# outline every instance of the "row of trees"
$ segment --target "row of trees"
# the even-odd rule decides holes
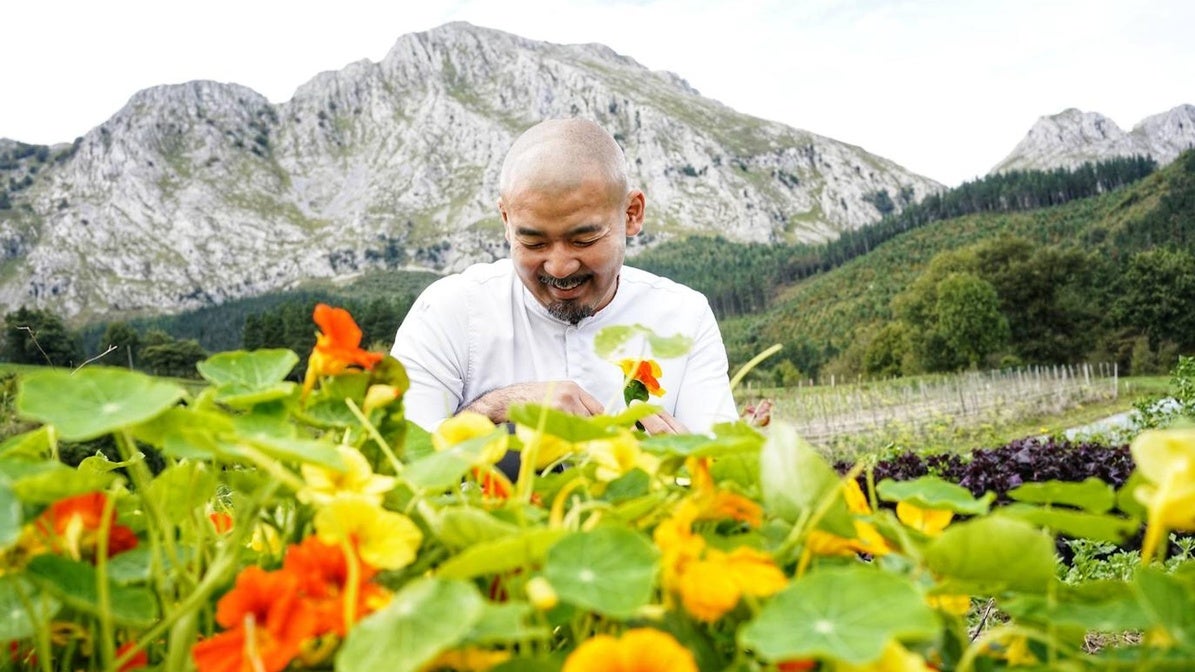
[[[241,323],[233,326],[212,323],[213,309],[201,311],[209,319],[197,321],[190,315],[176,316],[175,327],[203,327],[205,334],[223,337],[231,327],[239,334],[235,344],[206,347],[198,338],[174,335],[158,326],[145,326],[160,323],[161,319],[136,323],[121,321],[103,324],[93,348],[85,349],[83,334],[70,330],[59,316],[48,310],[22,307],[5,315],[4,339],[0,347],[0,357],[11,363],[76,367],[90,361],[105,365],[126,367],[157,375],[188,378],[197,376],[195,364],[209,356],[210,352],[234,349],[287,348],[305,356],[314,347],[316,327],[311,320],[314,307],[318,301],[329,301],[349,309],[363,330],[363,343],[374,350],[389,350],[396,329],[412,303],[410,294],[391,298],[377,298],[366,301],[338,301],[324,297],[287,300],[258,312],[246,314]],[[228,322],[241,309],[232,308],[224,316]],[[297,379],[303,372],[301,367],[293,374]]]
[[[764,311],[778,287],[832,269],[871,251],[874,247],[898,235],[929,223],[976,213],[1021,211],[1056,205],[1110,191],[1143,178],[1157,169],[1153,159],[1137,156],[1084,164],[1075,170],[1017,171],[988,176],[929,197],[873,224],[842,233],[837,239],[821,245],[733,243],[721,237],[695,237],[649,250],[632,259],[629,263],[691,286],[706,295],[719,318]],[[873,203],[892,204],[892,200],[884,191],[882,197],[872,194]]]

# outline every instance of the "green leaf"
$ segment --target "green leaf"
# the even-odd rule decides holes
[[[1132,583],[1144,609],[1153,622],[1162,627],[1180,647],[1189,649],[1195,646],[1195,593],[1189,585],[1154,567],[1142,567],[1138,571]]]
[[[401,477],[416,490],[441,491],[458,485],[469,469],[482,463],[485,447],[506,431],[505,427],[499,427],[492,433],[470,439],[410,463]]]
[[[1058,481],[1027,483],[1008,491],[1008,496],[1013,500],[1029,503],[1064,505],[1077,507],[1089,512],[1098,514],[1108,512],[1115,504],[1115,490],[1111,485],[1096,477],[1091,477],[1079,483]]]
[[[561,600],[615,618],[629,618],[651,598],[658,566],[658,553],[650,542],[641,534],[624,527],[610,526],[587,532],[575,532],[558,541],[550,550],[543,571],[544,576],[552,585]]]
[[[9,642],[32,637],[38,628],[46,626],[61,608],[61,602],[52,596],[44,592],[22,575],[15,573],[0,574],[0,642]]]
[[[49,455],[51,451],[50,429],[43,426],[36,429],[9,437],[0,444],[0,457],[7,457],[33,459],[42,459]]]
[[[202,377],[219,387],[230,386],[238,386],[246,390],[258,390],[268,388],[275,384],[283,381],[299,361],[299,357],[292,351],[284,349],[269,349],[249,352],[244,350],[219,353],[197,364],[197,368]]]
[[[103,490],[117,477],[111,473],[100,473],[92,470],[80,471],[57,462],[37,462],[20,460],[0,462],[0,472],[8,475],[13,493],[25,504],[49,504],[75,495]]]
[[[1079,586],[1059,586],[1057,595],[1015,595],[1001,602],[1001,608],[1019,622],[1048,626],[1072,627],[1084,631],[1119,632],[1131,630],[1146,630],[1151,623],[1130,586],[1120,581],[1095,581]]]
[[[566,533],[561,529],[534,528],[515,535],[492,541],[477,544],[452,557],[441,565],[436,572],[439,577],[450,579],[470,579],[478,576],[501,573],[541,562],[551,547]]]
[[[594,340],[594,349],[599,358],[612,359],[619,349],[637,335],[645,336],[651,353],[635,355],[660,359],[669,359],[681,357],[690,351],[693,339],[681,333],[666,337],[658,335],[651,329],[641,324],[621,325],[606,327],[599,331]]]
[[[1028,523],[1009,517],[993,515],[952,525],[930,542],[925,551],[926,564],[936,574],[949,581],[951,593],[992,594],[1008,589],[1025,592],[1038,593],[1045,591],[1055,578],[1054,544],[1051,537]]]
[[[64,603],[75,609],[97,616],[101,613],[98,592],[98,576],[92,565],[51,554],[41,554],[31,559],[26,569],[27,574]],[[108,612],[116,623],[136,627],[149,627],[158,616],[157,603],[153,594],[148,588],[124,586],[109,580],[108,585],[109,602]]]
[[[298,385],[284,380],[298,362],[298,356],[290,350],[275,349],[268,350],[224,352],[196,364],[200,374],[216,386],[215,401],[237,408],[248,408],[254,405],[288,397],[295,393]]]
[[[476,587],[464,582],[435,579],[420,579],[408,585],[395,595],[387,606],[362,620],[351,630],[336,658],[336,668],[361,672],[381,671],[388,672],[416,672],[442,652],[459,644],[483,616],[484,602]]]
[[[437,535],[442,542],[449,547],[459,549],[508,537],[518,533],[519,529],[515,525],[502,521],[481,509],[456,507],[447,509],[440,518]]]
[[[648,494],[652,478],[646,472],[638,468],[634,468],[623,475],[610,482],[602,496],[607,502],[618,503]]]
[[[548,407],[536,404],[516,404],[509,409],[508,415],[512,421],[530,428],[538,429],[543,419],[544,433],[572,442],[576,442],[607,438],[613,433],[601,419],[601,415],[594,418],[587,418],[573,415]]]
[[[467,644],[481,646],[504,644],[547,638],[550,634],[547,628],[540,626],[532,626],[528,625],[532,611],[531,605],[524,602],[515,602],[500,604],[485,602],[482,614],[472,629],[464,639]]]
[[[252,445],[270,457],[283,461],[290,461],[313,464],[342,472],[345,468],[344,463],[334,445],[325,441],[293,438],[287,439],[263,437],[258,437],[251,440]]]
[[[21,501],[14,492],[11,486],[11,480],[5,475],[0,472],[0,557],[4,557],[2,552],[12,546],[19,539],[24,519]]]
[[[217,481],[216,474],[205,463],[190,461],[176,464],[165,469],[149,484],[147,496],[154,498],[170,520],[178,521],[188,519],[196,509],[202,509],[215,494]]]
[[[636,333],[632,327],[624,325],[604,327],[596,335],[594,341],[594,350],[598,357],[608,359],[626,342]]]
[[[156,563],[165,565],[164,570],[169,573],[185,571],[185,566],[174,566],[167,554],[157,553],[150,546],[143,544],[114,556],[108,560],[107,570],[110,580],[118,584],[126,585],[146,582],[152,577],[152,566]],[[197,551],[190,546],[181,546],[175,549],[179,556],[179,565],[184,565],[190,562]]]
[[[851,539],[856,535],[853,522],[839,489],[840,477],[810,445],[801,439],[790,424],[777,422],[760,453],[760,480],[766,512],[794,524],[804,516],[811,515],[828,499],[832,501],[820,523],[822,529]]]
[[[692,338],[680,333],[667,337],[657,335],[647,330],[649,334],[648,338],[653,356],[662,359],[669,359],[682,357],[690,351],[693,342]],[[646,330],[646,327],[641,327]]]
[[[903,577],[866,567],[854,566],[821,570],[806,575],[775,596],[740,633],[741,644],[770,661],[810,658],[828,658],[841,662],[860,664],[878,659],[889,642],[895,639],[930,639],[938,631],[938,620],[920,592]]]
[[[53,425],[63,439],[70,441],[86,441],[146,421],[173,406],[185,395],[184,389],[178,385],[131,371],[89,366],[72,374],[61,370],[52,370],[33,373],[21,379],[16,404],[18,413],[27,418]]]
[[[880,499],[897,502],[904,501],[923,509],[949,510],[959,514],[970,515],[983,515],[988,512],[995,495],[989,492],[979,499],[974,498],[968,489],[933,476],[924,476],[913,480],[901,481],[886,479],[877,484],[876,492]]]
[[[1001,513],[1048,529],[1052,532],[1064,534],[1069,536],[1116,543],[1121,543],[1138,531],[1140,525],[1139,521],[1110,515],[1065,509],[1044,508],[1027,504],[1013,504],[1002,508]]]
[[[757,453],[760,449],[762,441],[759,437],[741,436],[717,436],[712,438],[698,434],[661,434],[648,437],[641,442],[642,449],[651,453],[664,456],[697,457],[721,457],[746,453],[751,454]]]

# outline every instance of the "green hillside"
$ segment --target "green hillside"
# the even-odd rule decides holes
[[[894,319],[893,298],[910,289],[937,255],[1013,237],[1027,241],[1035,252],[1047,251],[1072,258],[1083,256],[1089,274],[1080,296],[1070,298],[1092,312],[1103,313],[1102,319],[1091,325],[1089,352],[1069,352],[1066,359],[1077,360],[1096,353],[1123,356],[1124,341],[1151,334],[1144,324],[1134,324],[1109,310],[1134,259],[1138,254],[1159,248],[1172,248],[1188,257],[1195,237],[1195,153],[1188,152],[1170,166],[1130,186],[1056,206],[1023,212],[974,214],[930,223],[897,236],[839,267],[775,290],[767,311],[723,320],[723,328],[733,363],[740,363],[775,342],[786,344],[784,356],[805,376],[818,374],[825,366],[838,364],[838,374],[865,373],[841,357],[863,344]],[[724,249],[724,263],[732,263],[734,249]],[[1166,344],[1154,342],[1154,351]],[[1186,303],[1189,313],[1195,304]]]

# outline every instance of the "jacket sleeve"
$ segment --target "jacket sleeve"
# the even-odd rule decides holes
[[[391,354],[405,366],[411,385],[404,397],[404,410],[407,418],[427,431],[434,431],[443,420],[453,415],[460,408],[467,371],[470,334],[467,309],[462,309],[470,294],[462,289],[460,278],[451,276],[437,281],[424,290],[415,302],[397,331]]]
[[[739,415],[729,385],[727,353],[716,321],[707,301],[703,302],[703,312],[697,323],[692,347],[689,353],[680,394],[675,405],[675,416],[689,431],[697,433],[708,433],[715,423],[735,421]]]

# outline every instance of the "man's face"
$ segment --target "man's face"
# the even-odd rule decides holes
[[[501,200],[499,204],[515,269],[525,286],[555,318],[575,324],[604,307],[613,298],[625,253],[625,237],[638,234],[641,227],[644,200],[641,192],[635,191],[625,198],[619,198],[601,180],[591,180],[571,189],[548,193],[530,188],[520,190]]]

